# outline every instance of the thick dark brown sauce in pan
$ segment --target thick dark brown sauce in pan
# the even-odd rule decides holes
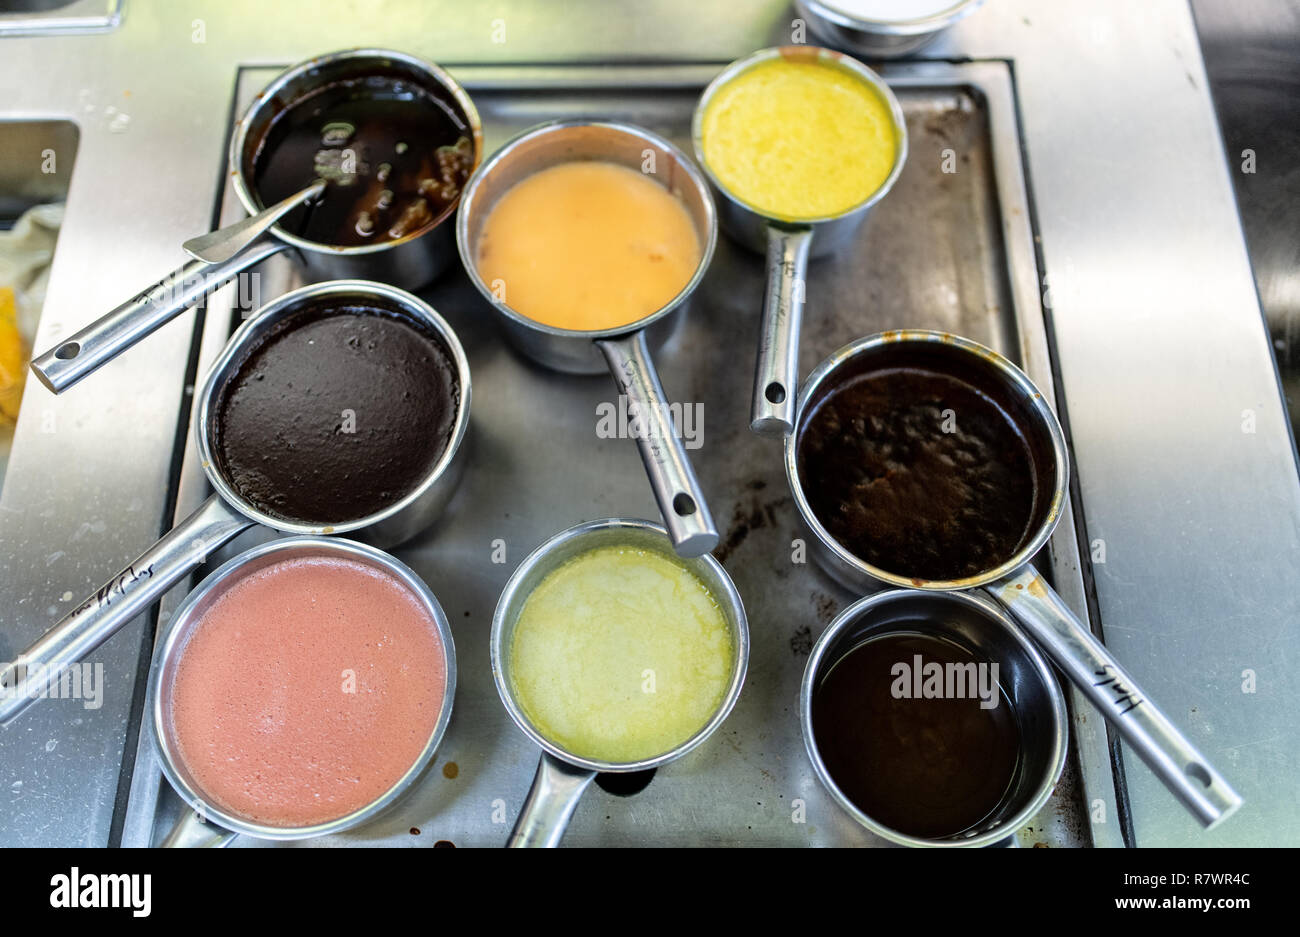
[[[366,307],[332,307],[293,315],[251,350],[219,395],[215,444],[219,470],[241,497],[271,516],[316,525],[345,523],[377,513],[414,491],[441,458],[452,438],[461,395],[456,365],[441,341],[406,317]]]
[[[920,367],[881,368],[855,376],[829,394],[815,409],[799,439],[798,460],[804,493],[815,516],[830,535],[856,557],[885,572],[914,579],[953,580],[977,575],[1009,561],[1033,533],[1037,487],[1031,448],[1008,414],[991,397],[959,377]]]
[[[272,205],[325,177],[331,183],[320,200],[293,210],[281,220],[282,229],[315,242],[336,246],[354,246],[395,240],[428,228],[457,201],[472,168],[474,153],[471,131],[448,103],[419,87],[393,77],[376,76],[333,83],[297,101],[275,119],[259,144],[253,162],[253,184],[263,205]]]

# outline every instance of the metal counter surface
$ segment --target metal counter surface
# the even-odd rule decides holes
[[[1115,0],[995,0],[922,54],[934,58],[1003,58],[1013,63],[1050,315],[1085,516],[1084,542],[1094,554],[1095,599],[1108,645],[1242,791],[1247,806],[1206,837],[1143,766],[1129,757],[1127,775],[1137,844],[1294,844],[1300,837],[1296,805],[1298,677],[1285,664],[1300,652],[1300,482],[1188,8],[1178,0],[1133,4]],[[760,46],[790,40],[791,8],[771,0],[703,6],[670,0],[627,6],[617,30],[601,0],[459,4],[338,2],[327,8],[303,2],[154,3],[136,0],[117,30],[101,35],[0,39],[1,120],[72,118],[82,134],[38,345],[43,349],[181,262],[180,241],[208,229],[218,183],[210,155],[221,150],[238,66],[296,61],[322,51],[359,44],[397,47],[445,63],[727,61]],[[196,318],[191,313],[60,399],[30,380],[0,506],[0,657],[20,650],[168,525],[179,428],[185,421]],[[87,710],[77,701],[43,701],[0,733],[0,842],[97,846],[115,838],[125,796],[122,753],[135,751],[126,729],[149,644],[139,621],[96,653],[107,680],[101,709]],[[1245,670],[1255,674],[1256,692],[1242,693]]]

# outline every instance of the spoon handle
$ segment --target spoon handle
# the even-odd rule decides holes
[[[325,191],[327,184],[325,180],[318,181],[263,211],[215,231],[189,239],[181,246],[195,259],[213,264],[225,262],[238,254],[273,226],[284,215],[305,202],[319,198]]]

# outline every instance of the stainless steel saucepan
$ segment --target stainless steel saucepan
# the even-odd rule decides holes
[[[454,331],[432,307],[401,289],[363,281],[333,281],[300,288],[273,301],[237,330],[207,376],[196,403],[196,442],[204,471],[215,492],[200,507],[0,671],[0,724],[6,723],[32,704],[49,681],[70,665],[81,660],[203,562],[210,553],[256,523],[292,535],[350,534],[381,547],[394,546],[424,529],[440,514],[457,486],[464,467],[464,438],[468,427],[471,389],[468,361]],[[336,307],[355,315],[369,311],[409,318],[439,337],[456,368],[459,391],[456,420],[446,450],[424,478],[406,495],[379,512],[344,523],[322,523],[310,518],[288,519],[268,514],[240,495],[235,485],[224,475],[215,440],[221,391],[237,372],[246,355],[285,320],[305,309],[321,310]]]
[[[938,592],[909,589],[878,592],[845,607],[816,642],[806,665],[800,692],[800,721],[805,747],[818,778],[844,810],[871,833],[899,845],[918,847],[955,847],[1018,846],[1014,833],[1033,819],[1048,801],[1063,771],[1068,751],[1068,718],[1064,696],[1049,665],[995,601],[975,592]],[[1000,687],[1013,711],[1019,734],[1019,753],[1010,783],[993,811],[969,829],[951,836],[927,837],[904,833],[872,816],[845,793],[826,764],[813,715],[815,697],[824,680],[849,652],[863,643],[890,634],[923,634],[958,644],[981,660],[998,664]],[[879,704],[863,696],[863,706]]]
[[[286,251],[303,267],[310,280],[364,278],[414,290],[426,285],[451,264],[455,256],[454,237],[450,220],[458,203],[453,201],[433,223],[398,239],[354,246],[338,246],[307,240],[274,223],[259,223],[254,238],[228,259],[214,263],[194,259],[48,351],[33,358],[32,370],[51,391],[62,392],[161,327],[211,292],[268,257]],[[396,79],[423,89],[451,107],[470,132],[474,148],[473,165],[481,158],[482,137],[479,117],[465,90],[444,69],[404,53],[372,49],[354,49],[316,57],[285,71],[260,93],[234,127],[227,161],[237,197],[252,217],[266,212],[253,182],[258,151],[274,121],[297,103],[331,84],[373,76]],[[247,237],[248,233],[222,229],[232,237]],[[230,227],[247,226],[248,219]]]
[[[215,570],[184,599],[157,639],[148,686],[146,710],[151,716],[156,750],[164,775],[189,807],[161,843],[166,847],[218,847],[227,845],[239,834],[270,840],[294,840],[326,835],[358,826],[381,815],[415,786],[431,764],[449,723],[456,684],[456,660],[451,630],[443,609],[429,588],[409,567],[377,549],[339,538],[300,536],[265,543],[242,553]],[[405,586],[435,621],[443,650],[446,681],[438,719],[419,757],[393,786],[374,801],[342,817],[306,827],[274,826],[235,814],[219,806],[192,776],[178,752],[171,710],[175,673],[191,633],[213,603],[243,579],[273,564],[303,557],[340,558],[363,564],[395,578]]]
[[[985,0],[949,0],[945,3],[932,3],[926,5],[932,12],[902,17],[885,18],[882,11],[874,19],[862,12],[855,12],[853,3],[838,3],[833,0],[795,0],[795,11],[806,20],[813,32],[831,45],[847,49],[870,59],[892,59],[912,54],[936,39],[947,29],[979,8]]]
[[[669,407],[650,354],[650,340],[659,346],[670,335],[709,266],[715,245],[717,225],[714,206],[704,179],[685,154],[667,140],[647,130],[627,124],[605,121],[555,121],[528,129],[503,146],[476,171],[464,191],[457,221],[457,237],[462,261],[471,280],[495,310],[509,340],[523,354],[548,368],[571,373],[594,374],[608,369],[646,428],[635,438],[660,511],[678,554],[689,557],[701,556],[715,548],[719,536],[701,488],[671,419]],[[696,228],[703,253],[691,279],[669,303],[627,326],[588,331],[557,328],[534,320],[509,307],[478,273],[478,245],[487,218],[500,197],[521,179],[550,166],[576,161],[606,161],[643,171],[648,155],[653,155],[654,178],[682,200]]]
[[[996,352],[972,341],[943,332],[909,330],[882,333],[850,343],[827,358],[811,374],[801,389],[796,432],[785,439],[785,470],[798,512],[811,532],[813,556],[834,579],[855,592],[872,592],[886,586],[937,591],[983,588],[1002,605],[1102,713],[1180,801],[1208,828],[1218,823],[1239,808],[1242,798],[1081,622],[1035,569],[1030,561],[1048,541],[1067,503],[1069,464],[1064,433],[1047,399],[1020,370]],[[937,581],[911,575],[908,570],[882,570],[855,556],[829,533],[811,509],[800,473],[800,440],[819,406],[839,387],[876,368],[905,368],[910,366],[958,374],[1003,407],[1029,445],[1038,493],[1029,526],[1016,553],[998,566],[960,580]]]
[[[703,168],[719,207],[721,226],[735,241],[767,257],[767,283],[761,323],[751,411],[751,429],[759,435],[787,436],[794,427],[800,338],[809,258],[831,254],[850,242],[873,208],[890,191],[902,170],[907,154],[907,130],[901,107],[891,89],[875,72],[853,58],[834,51],[810,46],[788,46],[761,50],[728,66],[705,89],[695,110],[691,127],[695,158]],[[778,59],[816,63],[838,68],[873,88],[889,107],[897,143],[892,169],[882,184],[862,202],[838,215],[816,218],[789,218],[764,214],[729,190],[711,170],[705,157],[704,118],[711,102],[725,85],[748,69]]]
[[[535,779],[509,839],[510,847],[557,847],[582,795],[598,772],[628,773],[653,769],[680,758],[701,744],[722,724],[738,698],[746,672],[749,653],[749,634],[745,612],[738,591],[721,565],[711,555],[685,561],[711,592],[727,621],[731,633],[732,663],[729,687],[709,721],[684,743],[655,757],[628,763],[599,762],[570,752],[533,725],[517,702],[511,674],[514,629],[529,595],[547,575],[577,555],[602,546],[633,546],[667,555],[670,546],[664,528],[649,521],[633,519],[605,519],[582,524],[558,534],[534,551],[514,572],[503,591],[494,614],[490,638],[491,667],[498,691],[513,721],[543,750]]]

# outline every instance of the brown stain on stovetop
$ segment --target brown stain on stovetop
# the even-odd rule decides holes
[[[815,607],[818,619],[823,625],[829,624],[835,616],[838,608],[838,601],[831,595],[813,590],[811,594]]]
[[[795,631],[789,642],[792,651],[795,656],[809,656],[814,642],[810,626],[805,625]]]
[[[839,603],[834,596],[813,589],[809,594],[812,606],[822,630],[835,618]],[[792,653],[797,657],[805,657],[809,655],[815,642],[812,625],[803,625],[796,630],[790,639],[789,643]]]
[[[764,500],[760,494],[767,489],[767,482],[761,479],[754,479],[745,484],[746,493],[735,505],[726,536],[714,552],[715,559],[724,563],[745,541],[752,532],[766,528],[780,526],[777,512],[793,503],[789,494]]]
[[[977,117],[978,104],[968,96],[964,95],[958,99],[956,107],[951,107],[935,112],[926,113],[910,130],[923,141],[949,145],[968,144],[973,128],[973,118]]]

